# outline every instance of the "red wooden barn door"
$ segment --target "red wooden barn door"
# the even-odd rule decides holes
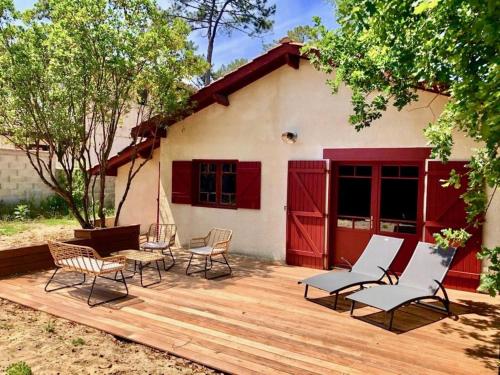
[[[449,162],[445,164],[435,161],[430,161],[428,166],[427,189],[427,197],[425,231],[425,241],[433,242],[433,234],[445,228],[463,228],[467,226],[464,201],[460,197],[465,191],[467,183],[466,176],[462,177],[460,189],[442,187],[442,181],[447,179],[452,169],[461,174],[466,172],[465,162]],[[471,291],[475,291],[479,284],[481,269],[481,261],[477,259],[476,254],[480,249],[482,237],[482,232],[480,228],[469,228],[468,231],[473,235],[464,248],[458,250],[451,268],[445,280],[445,285],[452,288]]]
[[[287,220],[286,264],[322,269],[328,266],[326,246],[326,215],[327,165],[327,161],[322,160],[318,161],[289,161],[288,168]]]

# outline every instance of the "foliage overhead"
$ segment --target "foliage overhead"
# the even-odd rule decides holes
[[[153,0],[39,0],[32,9],[22,12],[16,11],[11,0],[0,0],[0,119],[0,133],[6,135],[11,142],[24,151],[43,182],[66,201],[82,227],[91,227],[95,217],[93,195],[96,179],[87,172],[91,166],[99,162],[99,188],[98,217],[104,219],[104,193],[107,163],[112,151],[116,132],[127,116],[138,123],[154,114],[166,114],[178,111],[185,103],[189,95],[184,82],[203,72],[206,65],[195,53],[188,39],[190,28],[184,20],[168,18]],[[83,208],[78,210],[75,197],[80,194],[83,185]],[[129,175],[130,180],[147,159],[137,164]],[[132,137],[131,146],[141,143],[139,137]],[[62,176],[55,172],[56,166],[62,169]],[[45,153],[41,152],[42,147],[49,150]]]
[[[308,42],[313,34],[314,28],[308,25],[299,25],[287,31],[286,37],[295,42],[304,43]],[[263,43],[263,50],[265,51],[269,50],[279,44],[280,40],[275,40],[270,43]]]
[[[204,73],[203,82],[206,86],[211,80],[211,68],[215,41],[220,32],[228,36],[235,32],[241,32],[252,37],[257,36],[271,29],[273,25],[271,18],[275,13],[276,9],[276,5],[269,5],[267,0],[174,0],[171,8],[170,13],[176,17],[180,17],[189,23],[194,31],[200,30],[203,37],[207,39],[207,47],[206,58],[210,68]]]
[[[249,62],[248,61],[248,59],[242,58],[237,58],[226,65],[222,64],[220,68],[215,71],[212,72],[212,80],[216,80],[235,70]]]
[[[468,185],[463,198],[467,205],[469,227],[453,231],[449,230],[435,237],[440,244],[463,242],[469,237],[463,232],[482,223],[490,201],[486,191],[494,192],[500,181],[500,161],[498,155],[500,135],[500,37],[499,29],[500,2],[492,0],[338,0],[336,12],[339,29],[330,30],[322,24],[319,18],[315,18],[314,39],[306,49],[317,48],[320,52],[309,54],[316,67],[328,73],[336,73],[328,83],[335,93],[343,82],[352,89],[353,112],[349,122],[358,130],[372,125],[391,104],[399,110],[418,99],[415,87],[425,87],[449,94],[450,98],[439,118],[425,128],[425,134],[433,149],[433,156],[446,161],[450,157],[456,135],[463,134],[478,143],[469,162]],[[498,258],[498,247],[494,249],[483,249],[481,256],[492,260],[491,272],[483,277],[483,285],[493,293],[500,289]],[[449,185],[453,187],[460,177],[451,174]]]

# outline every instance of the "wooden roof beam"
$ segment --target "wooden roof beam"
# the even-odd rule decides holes
[[[299,70],[300,62],[300,57],[301,56],[288,53],[285,56],[286,63],[291,67],[297,70],[298,68]]]
[[[220,93],[214,93],[213,96],[214,101],[219,104],[225,106],[229,106],[230,103],[229,102],[228,96]]]

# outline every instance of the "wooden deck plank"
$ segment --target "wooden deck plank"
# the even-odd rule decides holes
[[[394,324],[399,333],[388,332],[369,322],[365,316],[372,315],[370,322],[379,321],[383,316],[367,306],[356,309],[357,320],[349,317],[348,304],[341,297],[338,312],[323,305],[331,302],[331,298],[323,298],[321,304],[303,300],[303,286],[297,285],[297,281],[318,272],[310,269],[277,265],[235,256],[235,274],[232,278],[208,281],[198,277],[188,277],[183,274],[183,262],[164,275],[164,282],[154,287],[145,289],[138,286],[135,279],[130,286],[130,295],[127,300],[91,309],[86,306],[84,298],[89,289],[68,289],[46,294],[42,289],[49,273],[44,272],[0,280],[0,297],[120,336],[200,363],[230,373],[253,374],[286,374],[363,373],[398,374],[407,372],[433,374],[496,373],[497,363],[499,300],[482,295],[455,291],[449,293],[459,316],[459,320],[443,319],[440,314],[417,307],[406,307],[397,313]],[[326,296],[313,290],[310,297],[319,298]]]

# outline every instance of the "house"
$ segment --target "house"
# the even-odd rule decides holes
[[[120,224],[142,223],[144,229],[159,218],[160,222],[177,223],[180,243],[186,245],[191,237],[206,233],[210,227],[228,227],[234,230],[232,251],[259,257],[285,261],[290,264],[319,268],[327,268],[355,261],[373,232],[405,238],[404,246],[393,265],[395,271],[403,271],[418,240],[432,240],[432,234],[446,227],[464,225],[464,205],[459,196],[464,190],[444,189],[439,181],[448,175],[450,170],[465,171],[465,162],[476,145],[468,138],[457,136],[449,164],[432,160],[423,129],[439,115],[448,99],[446,95],[430,90],[418,90],[419,101],[399,112],[391,106],[370,128],[357,132],[348,122],[351,106],[349,89],[344,86],[333,96],[325,82],[328,76],[316,70],[300,52],[300,44],[285,42],[192,95],[195,110],[170,126],[161,141],[147,140],[140,147],[155,148],[153,157],[134,180],[120,219]],[[473,229],[474,236],[458,254],[447,281],[449,286],[469,290],[476,290],[482,263],[475,257],[481,243],[492,246],[500,242],[498,211],[500,203],[497,198],[488,214],[487,223],[482,229]],[[109,173],[116,176],[116,200],[121,198],[129,169],[130,153],[127,149],[109,161]]]

